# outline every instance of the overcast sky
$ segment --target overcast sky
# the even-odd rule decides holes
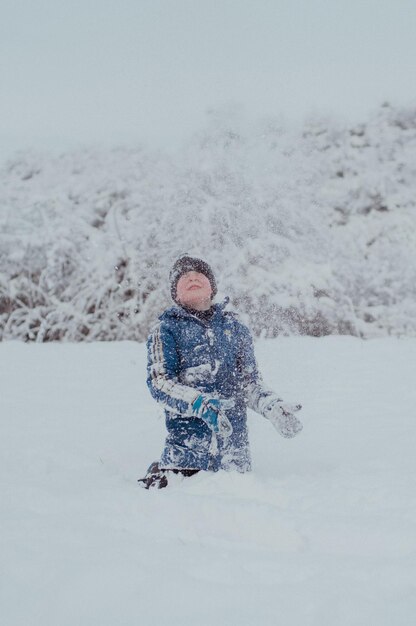
[[[280,115],[299,120],[313,110],[354,119],[364,118],[384,100],[407,105],[416,102],[416,0],[24,0],[0,0],[0,151],[30,146],[47,147],[94,143],[115,144],[143,139],[159,146],[174,145],[202,125],[207,108],[232,103],[242,104],[249,116]]]

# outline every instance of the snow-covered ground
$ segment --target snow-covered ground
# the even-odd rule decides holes
[[[416,340],[379,339],[366,342],[349,337],[281,338],[257,343],[257,355],[267,383],[286,399],[303,402],[304,433],[293,440],[283,440],[261,416],[249,415],[254,471],[249,475],[203,473],[185,481],[177,478],[168,490],[144,491],[135,481],[160,453],[164,434],[164,423],[145,386],[145,352],[143,344],[121,343],[28,345],[16,342],[0,343],[0,482],[0,525],[0,622],[6,626],[224,626],[310,626],[410,626],[416,613]]]

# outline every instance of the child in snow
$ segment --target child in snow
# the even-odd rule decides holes
[[[184,255],[176,261],[170,273],[171,294],[176,305],[166,310],[148,340],[148,386],[153,397],[164,407],[168,434],[160,461],[152,463],[145,477],[139,481],[145,488],[167,486],[170,472],[190,476],[201,470],[217,471],[221,469],[243,472],[251,471],[251,463],[247,427],[247,407],[266,417],[284,438],[292,438],[302,430],[302,424],[294,414],[302,405],[286,405],[276,394],[264,385],[255,360],[252,339],[248,328],[239,321],[235,313],[224,311],[228,300],[221,304],[212,304],[218,288],[210,265],[200,259]]]

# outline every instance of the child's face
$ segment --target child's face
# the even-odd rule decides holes
[[[194,271],[190,271],[181,276],[177,284],[177,292],[176,290],[177,299],[181,304],[197,310],[206,310],[210,308],[212,296],[212,288],[209,280],[204,274]]]

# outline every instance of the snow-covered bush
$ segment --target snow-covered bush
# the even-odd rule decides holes
[[[351,129],[327,119],[310,119],[297,131],[271,119],[248,124],[236,112],[211,112],[205,128],[182,150],[172,156],[143,149],[86,150],[54,156],[29,153],[17,155],[0,169],[0,331],[2,338],[19,338],[27,341],[144,339],[161,309],[170,302],[167,274],[176,256],[184,252],[201,256],[211,263],[218,278],[220,296],[228,295],[258,335],[343,333],[368,337],[385,334],[416,334],[416,164],[416,109],[395,109],[385,104],[369,121]]]

